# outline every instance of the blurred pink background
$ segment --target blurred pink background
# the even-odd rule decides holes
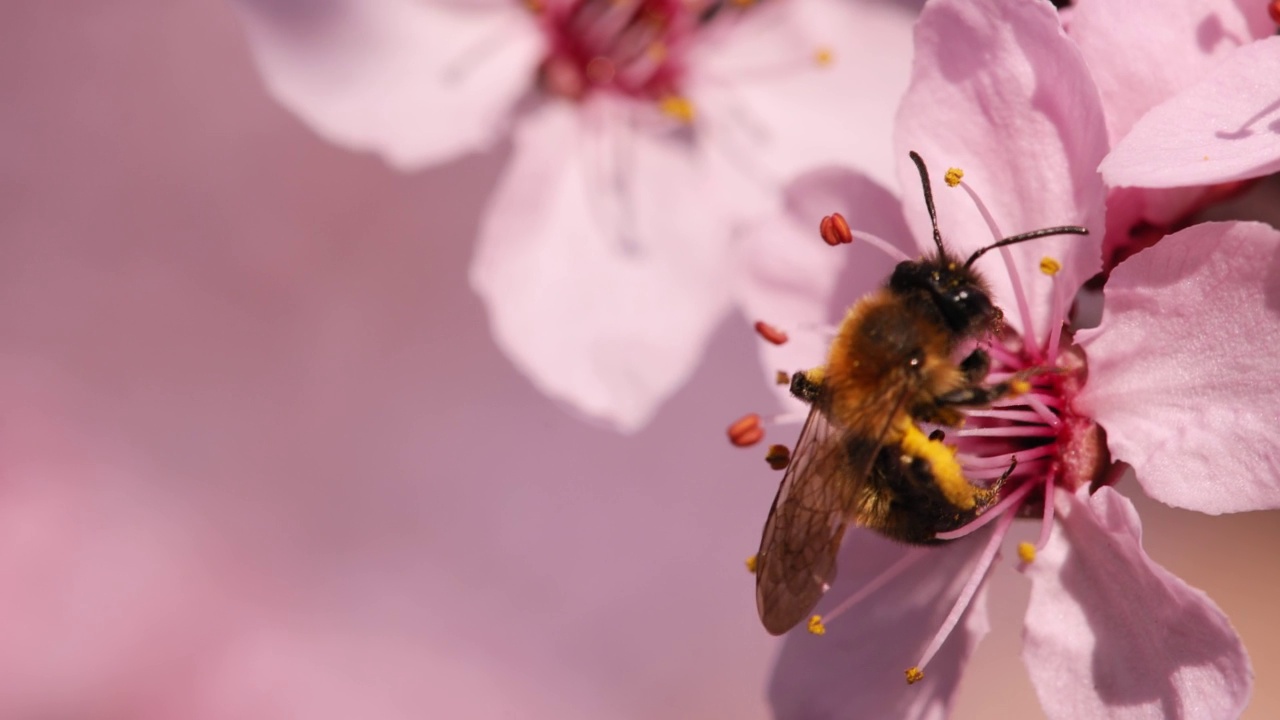
[[[774,642],[759,628],[744,558],[753,552],[777,480],[754,453],[732,452],[722,434],[728,419],[771,403],[745,323],[725,326],[692,384],[639,437],[627,438],[586,425],[539,396],[496,351],[464,279],[479,212],[503,151],[412,176],[393,173],[376,160],[328,147],[266,98],[230,8],[216,0],[11,3],[0,29],[0,552],[0,718],[508,718],[760,718]],[[1250,718],[1280,715],[1280,632],[1275,623],[1280,520],[1274,512],[1212,518],[1168,509],[1139,497],[1150,555],[1217,600],[1243,635],[1259,679]],[[961,693],[958,717],[1035,717],[1039,709],[1017,653],[1026,585],[1005,560],[991,582],[994,633],[980,648]]]

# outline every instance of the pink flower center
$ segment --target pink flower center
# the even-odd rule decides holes
[[[673,0],[530,0],[529,5],[539,16],[539,21],[547,37],[547,54],[539,69],[540,84],[548,93],[575,100],[582,99],[592,92],[607,91],[634,98],[654,101],[678,95],[683,71],[683,48],[697,20],[685,3]]]

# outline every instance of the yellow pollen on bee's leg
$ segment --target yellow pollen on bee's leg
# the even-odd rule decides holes
[[[1024,379],[1015,379],[1009,382],[1010,394],[1012,396],[1018,396],[1030,392],[1031,388],[1030,382]]]
[[[945,183],[950,187],[954,187],[958,185],[964,177],[964,173],[962,169],[953,167],[947,170],[944,176]]]
[[[745,565],[749,573],[754,574],[756,573],[758,564],[757,555],[752,555],[745,560]]]
[[[804,371],[804,375],[809,382],[815,385],[821,385],[825,378],[826,367],[820,366]]]
[[[1023,541],[1019,543],[1017,550],[1019,558],[1023,563],[1030,564],[1036,559],[1036,548],[1032,543]]]
[[[814,58],[816,64],[821,67],[825,67],[831,64],[834,60],[834,53],[829,47],[820,47],[815,51]]]
[[[953,450],[941,441],[929,439],[908,417],[900,426],[902,434],[900,445],[903,452],[910,457],[922,459],[928,462],[934,479],[939,488],[950,503],[961,510],[969,510],[975,507],[978,495],[981,489],[970,484],[964,476],[960,465]]]
[[[1039,268],[1042,273],[1049,276],[1053,276],[1061,271],[1061,264],[1054,258],[1046,256],[1039,262]]]
[[[695,117],[695,110],[692,102],[686,98],[675,95],[668,95],[658,101],[658,109],[664,114],[676,120],[687,124],[692,123]]]
[[[920,681],[924,678],[924,673],[919,667],[911,667],[905,671],[906,679],[908,684],[914,684]]]
[[[819,615],[813,615],[809,620],[807,624],[807,630],[812,634],[818,636],[826,635],[826,628],[822,621],[822,617]]]

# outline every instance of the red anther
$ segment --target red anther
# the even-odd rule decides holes
[[[789,448],[783,445],[774,444],[770,447],[765,458],[770,467],[775,470],[782,470],[786,469],[790,461],[790,452]]]
[[[1273,0],[1268,5],[1268,12],[1273,22],[1280,26],[1280,0]]]
[[[764,438],[764,430],[760,423],[760,418],[758,414],[750,413],[735,421],[728,429],[728,436],[732,444],[737,447],[749,447],[758,443]]]
[[[851,230],[847,222],[840,213],[834,213],[823,218],[820,224],[820,233],[824,241],[831,246],[851,243],[853,239]]]
[[[765,340],[775,345],[781,345],[788,341],[788,335],[784,332],[762,321],[757,321],[754,326],[757,333]]]

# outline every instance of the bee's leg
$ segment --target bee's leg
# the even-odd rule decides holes
[[[1028,391],[1029,384],[1024,373],[1020,373],[1009,380],[988,386],[984,386],[976,383],[944,394],[937,398],[937,404],[944,407],[953,406],[986,406],[1000,399],[1021,394]]]
[[[999,497],[1005,483],[1017,466],[1017,456],[1011,456],[1011,461],[1009,466],[995,482],[989,487],[980,491],[977,495],[976,505],[979,513],[994,504]]]
[[[818,398],[825,373],[825,369],[820,367],[806,371],[798,371],[792,375],[789,391],[793,396],[809,404],[813,404]]]
[[[960,363],[959,368],[963,372],[968,383],[972,385],[978,385],[984,380],[990,371],[991,361],[989,354],[981,348],[976,348]]]

